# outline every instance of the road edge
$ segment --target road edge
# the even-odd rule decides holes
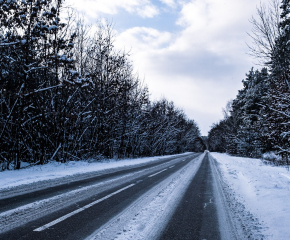
[[[246,210],[245,206],[235,198],[235,193],[229,186],[224,179],[223,175],[218,162],[210,153],[208,153],[211,169],[213,174],[214,193],[217,199],[216,203],[218,214],[218,218],[220,227],[220,231],[222,240],[229,240],[258,239],[266,239],[261,233],[257,231],[258,227],[257,227],[260,223],[255,221],[252,214]]]

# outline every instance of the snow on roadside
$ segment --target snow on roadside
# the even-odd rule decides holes
[[[262,224],[263,228],[262,230],[267,239],[279,240],[290,239],[289,222],[290,224],[290,173],[285,167],[275,167],[267,165],[264,165],[260,159],[243,158],[230,156],[226,154],[216,153],[209,153],[218,161],[224,179],[229,186],[233,189],[239,202],[243,203],[247,210],[253,214]]]
[[[100,162],[75,161],[72,161],[64,164],[55,162],[49,163],[45,165],[39,165],[24,169],[17,170],[13,171],[8,171],[0,172],[0,190],[21,185],[26,184],[34,183],[40,181],[55,179],[63,177],[70,176],[77,174],[86,173],[108,169],[118,168],[127,166],[131,166],[146,163],[157,161],[166,158],[176,155],[166,155],[168,156],[156,157],[150,157],[134,159],[115,160],[111,160]],[[185,153],[184,155],[189,154]]]

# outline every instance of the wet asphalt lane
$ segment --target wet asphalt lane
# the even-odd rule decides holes
[[[213,178],[207,153],[199,169],[188,188],[186,192],[165,229],[160,237],[160,240],[217,240],[221,239],[219,229],[218,219],[216,207],[214,203],[215,199],[214,197],[212,184]]]

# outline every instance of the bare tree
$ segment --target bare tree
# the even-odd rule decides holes
[[[275,41],[280,35],[280,16],[281,12],[280,7],[280,0],[271,0],[269,5],[267,6],[261,3],[257,8],[257,16],[252,16],[249,22],[253,25],[251,32],[247,34],[250,36],[252,40],[251,44],[247,44],[250,50],[250,55],[255,57],[260,65],[264,65],[270,62],[272,54],[274,50],[275,46]]]

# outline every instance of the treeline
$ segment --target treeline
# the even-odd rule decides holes
[[[103,157],[114,158],[160,155],[180,153],[186,151],[202,151],[204,147],[197,124],[192,120],[188,120],[183,111],[175,107],[173,103],[163,99],[159,101],[151,102],[148,91],[134,72],[127,53],[119,51],[114,47],[112,28],[107,24],[100,24],[92,28],[84,25],[82,21],[75,18],[74,14],[68,13],[65,22],[59,17],[63,15],[63,0],[0,0],[0,133],[0,170],[19,168],[21,162],[44,164],[51,160],[65,162],[71,160],[79,160],[93,157],[98,158]]]
[[[240,90],[236,98],[228,104],[225,110],[225,118],[218,123],[213,125],[208,136],[209,147],[211,151],[218,151],[240,156],[257,157],[261,157],[263,153],[274,151],[279,156],[283,164],[289,164],[290,146],[290,57],[290,0],[283,0],[281,6],[278,1],[273,0],[272,5],[268,8],[262,5],[258,8],[258,18],[252,18],[253,27],[253,31],[250,35],[253,40],[253,44],[250,48],[254,56],[257,57],[264,66],[261,70],[250,70],[245,80],[243,80],[243,89]]]

